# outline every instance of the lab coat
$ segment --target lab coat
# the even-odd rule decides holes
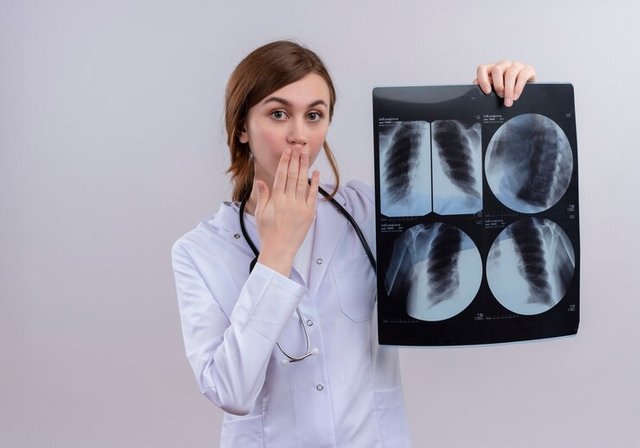
[[[259,263],[250,274],[249,265],[255,256],[240,232],[237,205],[225,202],[212,218],[203,222],[176,242],[172,254],[185,347],[200,390],[211,401],[225,411],[221,439],[221,447],[388,447],[399,448],[411,446],[401,386],[397,348],[378,346],[375,312],[376,278],[362,245],[350,224],[327,200],[318,199],[315,232],[311,249],[312,261],[307,283],[294,267],[288,278]],[[375,210],[372,190],[361,182],[352,181],[339,190],[335,198],[352,214],[373,248]],[[276,347],[277,340],[289,354],[298,355],[305,352],[306,346],[302,324],[295,311],[300,308],[312,345],[319,353],[300,362],[282,363],[284,356]],[[259,249],[261,243],[254,224],[245,219],[249,235]]]

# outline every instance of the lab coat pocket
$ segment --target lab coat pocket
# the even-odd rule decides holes
[[[405,409],[402,388],[395,388],[393,389],[374,391],[375,407],[376,418],[379,429],[383,447],[396,448],[411,448],[409,430],[405,414]]]
[[[352,320],[356,322],[370,321],[375,301],[375,293],[376,289],[375,276],[367,256],[360,256],[332,262],[332,272],[336,286],[341,310],[346,315]]]
[[[221,448],[250,447],[263,447],[263,417],[261,415],[246,417],[235,417],[231,419],[225,419],[222,426],[221,443]]]

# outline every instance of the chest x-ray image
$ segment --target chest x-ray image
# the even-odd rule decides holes
[[[429,151],[430,139],[430,125],[423,121],[397,121],[380,126],[379,137],[380,145],[381,175],[380,179],[381,191],[380,197],[382,213],[388,216],[415,216],[424,215],[431,211],[431,186],[429,181],[430,163]]]
[[[484,95],[477,86],[376,87],[373,93],[373,123],[376,188],[376,233],[379,343],[395,345],[462,345],[512,342],[577,334],[579,322],[580,261],[577,146],[572,85],[562,84],[530,84],[515,105],[507,109],[495,94]]]
[[[492,191],[503,204],[516,211],[524,213],[536,213],[546,210],[556,204],[564,194],[571,178],[573,164],[571,147],[566,136],[560,127],[552,120],[540,114],[523,114],[509,120],[499,128],[490,141],[486,157],[487,181]]]
[[[478,249],[470,238],[458,228],[444,223],[428,223],[415,226],[408,229],[395,241],[389,267],[386,272],[384,283],[387,294],[405,299],[407,314],[417,319],[427,321],[436,321],[446,319],[456,315],[467,307],[478,291],[482,276],[482,263]]]
[[[478,122],[468,125],[459,120],[439,120],[432,123],[433,194],[434,212],[441,215],[471,214],[479,212],[482,208],[482,163],[481,126]]]
[[[470,214],[476,213],[482,209],[482,149],[479,123],[465,124],[458,120],[441,120],[431,123],[420,121],[398,121],[379,124],[379,145],[380,175],[379,179],[381,210],[383,214],[390,217],[419,216],[434,212],[441,215]]]

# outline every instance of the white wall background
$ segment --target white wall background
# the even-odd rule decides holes
[[[222,118],[222,97],[226,79],[237,62],[252,48],[275,38],[296,38],[317,51],[328,63],[338,87],[339,103],[330,138],[345,177],[373,181],[370,89],[377,85],[470,83],[477,64],[506,57],[528,61],[537,67],[540,81],[569,81],[575,84],[579,148],[582,254],[582,321],[578,337],[503,346],[441,349],[407,349],[402,352],[403,373],[411,427],[416,447],[633,447],[640,436],[640,327],[638,207],[638,85],[640,40],[637,22],[640,9],[635,1],[440,2],[244,1],[240,2],[136,0],[0,0],[0,447],[209,447],[217,444],[222,413],[200,396],[183,351],[169,253],[172,242],[213,211],[229,196]]]

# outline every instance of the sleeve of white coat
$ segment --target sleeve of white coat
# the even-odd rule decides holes
[[[244,285],[229,320],[200,274],[197,266],[184,246],[178,241],[173,247],[172,256],[185,348],[201,392],[217,406],[230,413],[242,415],[250,412],[263,385],[269,359],[282,330],[305,293],[305,288],[258,262]]]

